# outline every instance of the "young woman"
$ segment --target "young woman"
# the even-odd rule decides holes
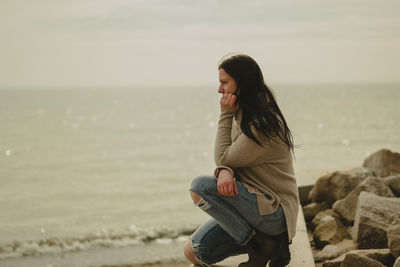
[[[249,261],[238,266],[242,267],[259,266],[265,267],[268,262],[270,267],[286,266],[290,261],[289,244],[295,233],[299,201],[297,187],[292,162],[293,138],[284,118],[271,92],[264,82],[262,73],[257,63],[248,55],[234,55],[222,60],[218,68],[220,84],[218,91],[222,96],[220,102],[221,111],[215,144],[215,161],[217,166],[213,176],[202,176],[193,180],[190,191],[194,204],[210,215],[212,219],[200,226],[184,246],[184,255],[195,265],[208,266],[231,256],[245,253],[249,253]]]

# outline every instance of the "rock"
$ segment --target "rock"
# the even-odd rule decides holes
[[[378,261],[387,266],[391,266],[393,264],[394,260],[393,256],[391,254],[389,249],[370,249],[368,250],[354,250],[353,253],[359,254],[375,260]]]
[[[400,218],[392,222],[393,223],[389,226],[387,234],[388,242],[388,246],[392,254],[395,258],[398,258],[400,255]]]
[[[347,252],[355,249],[355,245],[352,239],[344,239],[344,240],[336,244],[336,245],[340,250],[340,254],[342,254],[347,253]]]
[[[356,254],[358,252],[367,257],[375,260],[381,263],[386,266],[390,266],[393,264],[394,260],[394,259],[389,249],[370,249],[368,250],[355,250]]]
[[[307,222],[311,221],[318,213],[329,208],[328,204],[325,202],[321,203],[311,203],[303,207],[303,214],[306,221]]]
[[[330,205],[336,201],[345,197],[349,193],[363,180],[367,177],[372,176],[376,176],[371,169],[365,168],[358,168],[347,171],[336,171],[330,174],[325,175],[319,178],[316,182],[309,194],[309,198],[312,202],[316,202],[320,203],[326,201]]]
[[[393,193],[389,187],[383,183],[382,179],[375,177],[368,177],[359,184],[344,198],[335,202],[333,206],[333,210],[341,216],[347,224],[353,223],[355,215],[359,196],[362,191],[374,193],[377,195],[385,197],[394,197]]]
[[[339,256],[340,250],[337,246],[329,244],[330,245],[326,245],[321,251],[318,251],[315,255],[314,253],[314,258],[315,262],[323,262],[327,260],[335,258],[338,256]]]
[[[341,242],[335,245],[331,245],[331,244],[327,245],[320,251],[314,254],[314,258],[315,262],[323,262],[330,259],[333,259],[353,249],[354,249],[354,245],[353,241],[349,239],[346,239]]]
[[[328,261],[322,264],[323,267],[340,267],[344,259],[347,254],[354,254],[370,258],[371,259],[375,260],[381,263],[385,266],[392,266],[394,259],[392,255],[389,250],[390,249],[371,249],[367,250],[352,250],[345,254],[333,260]]]
[[[350,253],[348,255],[347,253],[340,267],[386,267],[381,263],[379,262],[364,256],[359,255]]]
[[[339,215],[331,209],[327,209],[329,210],[325,210],[318,213],[311,222],[310,227],[313,231],[320,223],[322,219],[323,220],[324,217],[329,216],[339,219]]]
[[[322,267],[340,267],[340,266],[343,261],[345,255],[343,255],[338,258],[333,260],[327,261],[326,260],[323,264],[322,262]]]
[[[375,172],[377,176],[383,177],[399,173],[400,175],[400,153],[393,152],[387,149],[383,149],[374,153],[367,157],[364,161],[363,166],[371,169]]]
[[[400,197],[400,175],[392,175],[394,176],[390,176],[383,178],[383,182],[388,186],[389,186],[395,196]]]
[[[313,234],[315,245],[318,249],[328,244],[336,244],[347,238],[351,238],[347,231],[347,228],[342,224],[338,218],[334,218],[333,216],[327,215],[321,219],[319,224],[315,229]]]
[[[340,267],[341,264],[344,258],[344,256],[343,254],[343,259],[340,260],[336,259],[329,261],[325,261],[323,264],[322,262],[322,267]],[[342,257],[341,255],[340,259]]]
[[[388,246],[387,235],[386,233],[390,224],[396,219],[400,217],[400,198],[387,198],[378,196],[368,192],[361,192],[358,200],[358,204],[353,229],[353,241],[357,243],[359,248],[385,248]]]
[[[353,226],[348,226],[347,231],[348,232],[350,236],[352,236],[353,230]]]
[[[398,257],[395,262],[393,266],[394,267],[400,267],[400,257]]]

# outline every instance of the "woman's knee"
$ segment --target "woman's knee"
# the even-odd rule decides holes
[[[191,184],[190,191],[193,192],[198,193],[202,192],[206,189],[215,185],[216,185],[216,179],[212,176],[199,176],[194,179]]]
[[[190,194],[193,201],[195,205],[202,203],[202,196],[204,196],[208,192],[210,188],[216,186],[216,180],[214,177],[210,176],[199,176],[193,180],[190,189]]]
[[[183,251],[186,258],[192,263],[196,265],[198,263],[195,257],[192,246],[192,242],[191,240],[187,240],[187,241],[184,245]]]
[[[201,198],[197,193],[191,191],[190,193],[191,195],[192,201],[193,199],[194,204],[196,204],[196,205],[200,202]]]

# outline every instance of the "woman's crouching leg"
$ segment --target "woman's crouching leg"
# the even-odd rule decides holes
[[[201,176],[194,179],[191,185],[190,191],[195,205],[215,219],[216,219],[223,229],[232,236],[236,243],[243,246],[255,235],[255,231],[251,225],[247,221],[237,210],[237,207],[244,203],[240,194],[233,197],[224,196],[218,193],[217,180],[212,176]],[[256,201],[254,201],[255,205]]]
[[[196,231],[184,245],[184,253],[186,257],[191,263],[203,266],[210,266],[210,265],[221,261],[230,256],[246,253],[246,247],[238,245],[230,235],[222,229],[222,228],[215,219],[212,219],[199,227]]]

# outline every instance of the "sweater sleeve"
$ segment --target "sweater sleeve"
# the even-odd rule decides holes
[[[242,133],[239,136],[233,143],[231,138],[232,122],[234,115],[234,111],[223,109],[220,116],[215,144],[214,152],[215,162],[217,166],[228,166],[233,169],[243,167],[247,167],[260,164],[266,161],[266,148],[259,145],[251,139]]]

